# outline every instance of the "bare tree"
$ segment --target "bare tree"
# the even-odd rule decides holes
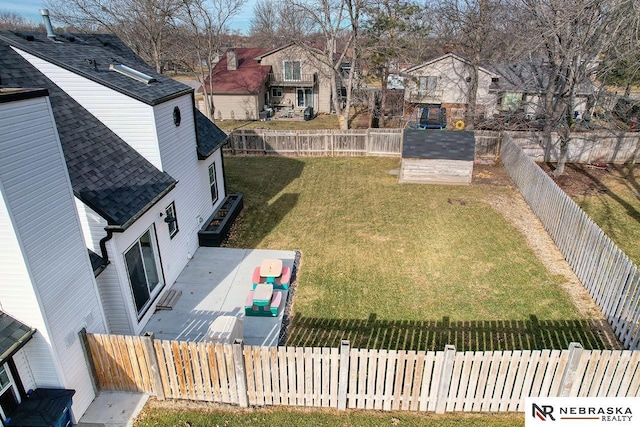
[[[352,102],[353,88],[359,61],[361,54],[361,48],[360,44],[361,38],[360,29],[361,21],[361,17],[365,10],[369,0],[346,0],[345,5],[349,18],[351,34],[350,35],[351,45],[349,49],[349,73],[347,78],[345,107],[343,113],[343,129],[348,129]]]
[[[457,51],[469,60],[471,68],[471,73],[467,93],[467,114],[466,122],[471,129],[476,124],[479,117],[477,110],[477,96],[479,84],[479,71],[482,63],[486,61],[504,60],[508,52],[513,52],[513,48],[505,45],[505,41],[509,39],[508,35],[513,32],[513,22],[510,23],[508,9],[512,6],[503,0],[439,0],[430,2],[430,10],[437,19],[433,20],[438,32],[447,44],[453,45]]]
[[[341,51],[338,50],[338,43],[343,35],[348,32],[349,25],[348,16],[345,0],[287,0],[286,6],[293,16],[304,20],[305,28],[310,28],[318,32],[324,45],[322,49],[308,45],[305,40],[291,39],[302,48],[307,50],[330,70],[325,78],[329,78],[332,107],[336,114],[342,115],[342,106],[340,102],[340,94],[338,86],[339,72],[347,52],[353,42],[353,34],[348,34],[346,43]]]
[[[42,24],[26,19],[13,11],[5,10],[0,10],[0,29],[15,30],[33,30],[39,28]]]
[[[367,9],[367,18],[364,24],[364,39],[363,46],[367,53],[365,60],[370,71],[374,73],[380,81],[381,85],[380,110],[379,125],[384,128],[388,78],[393,63],[401,62],[414,51],[415,43],[427,35],[428,29],[421,20],[422,12],[421,7],[411,1],[401,0],[373,0]]]
[[[213,101],[213,80],[212,76],[214,65],[214,61],[222,52],[224,37],[228,31],[227,25],[230,19],[239,12],[243,4],[243,0],[180,0],[180,7],[179,24],[186,41],[183,45],[183,63],[191,69],[203,89],[205,113],[210,119],[214,120],[215,107]],[[196,63],[192,62],[195,57]]]
[[[148,63],[153,64],[157,72],[161,72],[164,59],[164,53],[167,49],[167,40],[172,22],[180,4],[178,0],[47,0],[56,18],[75,28],[86,31],[107,31],[117,35],[129,46]]]
[[[574,113],[576,105],[576,94],[580,85],[589,84],[599,62],[605,57],[605,53],[614,52],[627,35],[628,29],[634,26],[638,16],[633,14],[634,2],[627,0],[521,0],[526,17],[531,24],[533,31],[529,31],[527,40],[531,56],[540,55],[548,65],[544,69],[546,76],[543,89],[543,101],[545,117],[544,131],[547,147],[551,146],[551,131],[557,131],[559,136],[559,148],[558,165],[555,171],[556,175],[563,174],[574,123]],[[618,52],[618,56],[630,54],[627,52]]]

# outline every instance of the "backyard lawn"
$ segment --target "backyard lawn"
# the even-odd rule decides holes
[[[331,410],[311,410],[284,408],[265,408],[250,410],[227,408],[220,410],[197,409],[181,408],[163,408],[148,404],[135,423],[136,427],[158,426],[225,427],[241,426],[318,427],[323,426],[332,427],[336,426],[353,427],[360,426],[419,427],[473,427],[477,426],[498,427],[524,426],[524,414],[466,414],[462,413],[439,415],[421,413],[395,412],[351,411],[340,412]]]
[[[225,157],[228,192],[239,192],[245,194],[245,207],[226,246],[297,250],[303,254],[286,345],[338,347],[341,338],[350,339],[352,347],[425,350],[441,350],[445,344],[454,344],[458,350],[481,350],[567,348],[570,341],[580,341],[585,348],[600,348],[603,344],[594,333],[587,319],[583,319],[560,284],[566,278],[551,275],[527,245],[524,237],[490,202],[497,196],[516,197],[516,190],[505,186],[473,185],[467,187],[400,184],[388,171],[399,168],[399,159],[361,158]]]

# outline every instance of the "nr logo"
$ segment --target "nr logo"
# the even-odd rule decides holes
[[[555,421],[553,414],[554,408],[550,405],[545,405],[539,406],[533,402],[532,407],[533,417],[538,418],[542,421],[547,421],[549,418],[551,421]]]

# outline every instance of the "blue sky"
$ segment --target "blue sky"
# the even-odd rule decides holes
[[[40,21],[39,9],[46,7],[44,0],[0,0],[0,10],[7,11],[11,11],[19,14],[30,20]],[[239,30],[245,33],[248,33],[250,22],[253,12],[253,7],[256,0],[246,0],[244,3],[243,8],[237,16],[233,18],[230,27],[235,30]],[[55,16],[51,16],[53,23],[56,26]]]

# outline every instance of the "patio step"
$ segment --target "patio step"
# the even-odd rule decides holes
[[[168,290],[160,299],[156,307],[157,310],[172,310],[175,305],[178,301],[183,291]]]

